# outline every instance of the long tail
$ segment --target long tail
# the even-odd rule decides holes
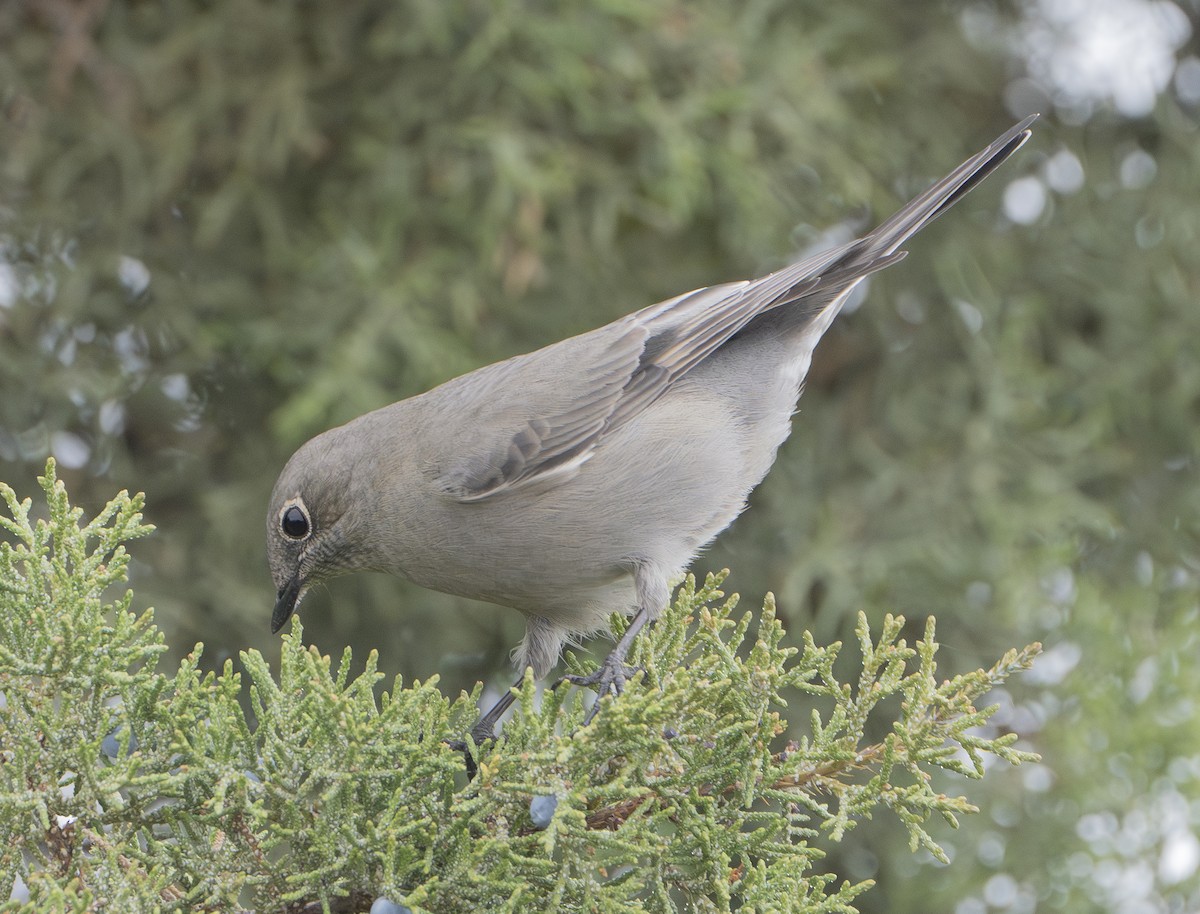
[[[860,241],[864,246],[862,254],[888,255],[895,251],[911,236],[951,207],[983,180],[1027,141],[1031,135],[1030,127],[1037,118],[1035,113],[1011,128],[980,152],[968,159],[948,175],[911,201]]]
[[[644,345],[638,361],[602,428],[609,431],[643,410],[673,383],[737,335],[759,329],[803,335],[810,353],[855,286],[865,277],[901,260],[906,254],[898,248],[925,225],[946,210],[1007,159],[1030,137],[1035,114],[1014,126],[862,238],[829,249],[755,280],[707,287],[652,305],[623,319],[636,341]]]
[[[750,285],[746,293],[759,299],[757,314],[763,314],[794,303],[800,306],[787,321],[815,341],[828,327],[855,286],[864,278],[896,263],[907,255],[900,248],[908,239],[956,203],[1022,146],[1031,136],[1030,127],[1037,118],[1035,113],[1015,125],[978,153],[965,161],[870,232],[860,238],[793,264]]]
[[[820,271],[823,279],[836,287],[839,277],[843,281],[857,276],[862,277],[891,265],[906,255],[899,249],[907,240],[955,204],[1023,145],[1031,135],[1030,127],[1037,118],[1036,113],[1015,125],[978,153],[966,160],[949,174],[913,199],[888,219],[860,239],[824,255],[835,254]]]

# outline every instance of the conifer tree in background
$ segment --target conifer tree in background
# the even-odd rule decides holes
[[[1048,647],[1035,669],[998,692],[988,737],[1013,730],[1043,762],[995,769],[969,793],[986,814],[962,830],[928,826],[954,865],[907,851],[908,830],[878,815],[830,847],[826,863],[852,884],[877,882],[854,902],[863,911],[1191,910],[1200,906],[1200,730],[1192,725],[1199,670],[1200,487],[1197,272],[1200,72],[1195,8],[1182,0],[1100,0],[1081,8],[1032,0],[935,4],[782,2],[360,0],[299,6],[255,0],[161,3],[25,0],[0,5],[0,478],[26,493],[52,453],[75,501],[95,514],[119,488],[145,492],[158,534],[139,542],[131,571],[139,610],[151,605],[167,639],[159,674],[178,669],[191,643],[206,642],[201,668],[218,670],[249,648],[275,659],[260,518],[284,458],[310,434],[467,370],[598,325],[672,293],[773,268],[858,219],[887,212],[1025,112],[1043,111],[1038,133],[1009,171],[916,240],[913,258],[874,279],[860,309],[842,317],[817,355],[795,432],[749,511],[695,569],[735,569],[727,585],[755,605],[771,590],[791,644],[851,642],[860,610],[878,633],[888,613],[937,618],[942,669],[963,674],[1030,640]],[[313,594],[304,604],[305,633],[328,653],[379,651],[379,669],[456,693],[483,679],[506,685],[506,614],[363,577]],[[805,735],[807,697],[789,694],[793,740]],[[1086,57],[1106,35],[1123,50]]]

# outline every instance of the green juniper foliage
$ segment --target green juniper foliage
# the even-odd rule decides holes
[[[857,682],[841,683],[834,668],[841,645],[788,647],[769,598],[761,614],[734,614],[736,598],[722,601],[719,576],[685,583],[662,621],[638,641],[633,661],[645,670],[589,727],[580,728],[584,705],[578,690],[548,690],[539,698],[530,677],[522,685],[518,710],[498,743],[472,747],[478,772],[468,781],[463,755],[446,744],[470,730],[478,695],[445,698],[433,680],[379,692],[375,655],[355,678],[348,650],[337,665],[304,644],[299,623],[285,639],[279,674],[254,650],[216,676],[199,670],[200,645],[172,676],[154,669],[166,646],[149,613],[130,613],[130,592],[110,590],[127,576],[125,541],[151,532],[141,516],[142,498],[122,492],[90,523],[71,505],[50,461],[43,481],[49,520],[30,521],[31,505],[0,484],[10,517],[0,517],[6,541],[0,543],[0,887],[6,910],[364,911],[378,895],[400,900],[413,911],[848,911],[870,883],[841,883],[820,869],[821,848],[882,805],[894,811],[910,832],[912,846],[942,855],[926,824],[936,813],[955,826],[968,801],[934,792],[929,780],[935,768],[980,778],[986,753],[1017,764],[1031,756],[1013,748],[1014,733],[990,739],[975,735],[992,710],[974,705],[991,687],[1030,664],[1038,646],[1010,652],[992,668],[937,682],[933,621],[914,647],[899,638],[903,620],[889,617],[874,639],[863,616],[857,629],[862,662]],[[783,745],[785,701],[799,691],[813,704],[807,737]],[[863,735],[889,697],[899,709],[885,738],[872,743]],[[242,707],[243,675],[248,678],[251,712]]]

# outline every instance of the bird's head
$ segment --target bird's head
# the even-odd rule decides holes
[[[278,632],[294,612],[310,586],[367,566],[361,535],[360,511],[353,510],[355,462],[348,453],[342,429],[334,429],[311,440],[298,450],[286,465],[274,487],[267,516],[267,556],[277,595],[271,622],[273,632]]]

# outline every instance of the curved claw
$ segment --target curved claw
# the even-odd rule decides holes
[[[557,685],[566,680],[575,685],[597,687],[597,699],[590,708],[583,722],[584,727],[590,724],[599,711],[600,701],[607,694],[619,694],[623,691],[626,681],[636,673],[639,669],[626,666],[625,660],[637,634],[649,620],[648,614],[643,610],[639,610],[633,617],[621,638],[595,672],[587,676],[567,675]]]
[[[584,719],[583,725],[587,727],[597,715],[600,707],[600,699],[609,694],[618,695],[622,693],[628,680],[641,670],[642,668],[625,665],[623,657],[616,656],[616,651],[608,655],[596,671],[586,676],[572,675],[564,676],[560,683],[565,681],[577,686],[594,687],[598,695]]]
[[[464,760],[468,781],[473,780],[476,775],[478,770],[474,759],[466,742],[461,740],[448,739],[444,739],[442,743],[452,750],[461,754]]]
[[[485,743],[497,739],[494,725],[482,718],[470,731],[472,739],[476,746],[481,746]]]

